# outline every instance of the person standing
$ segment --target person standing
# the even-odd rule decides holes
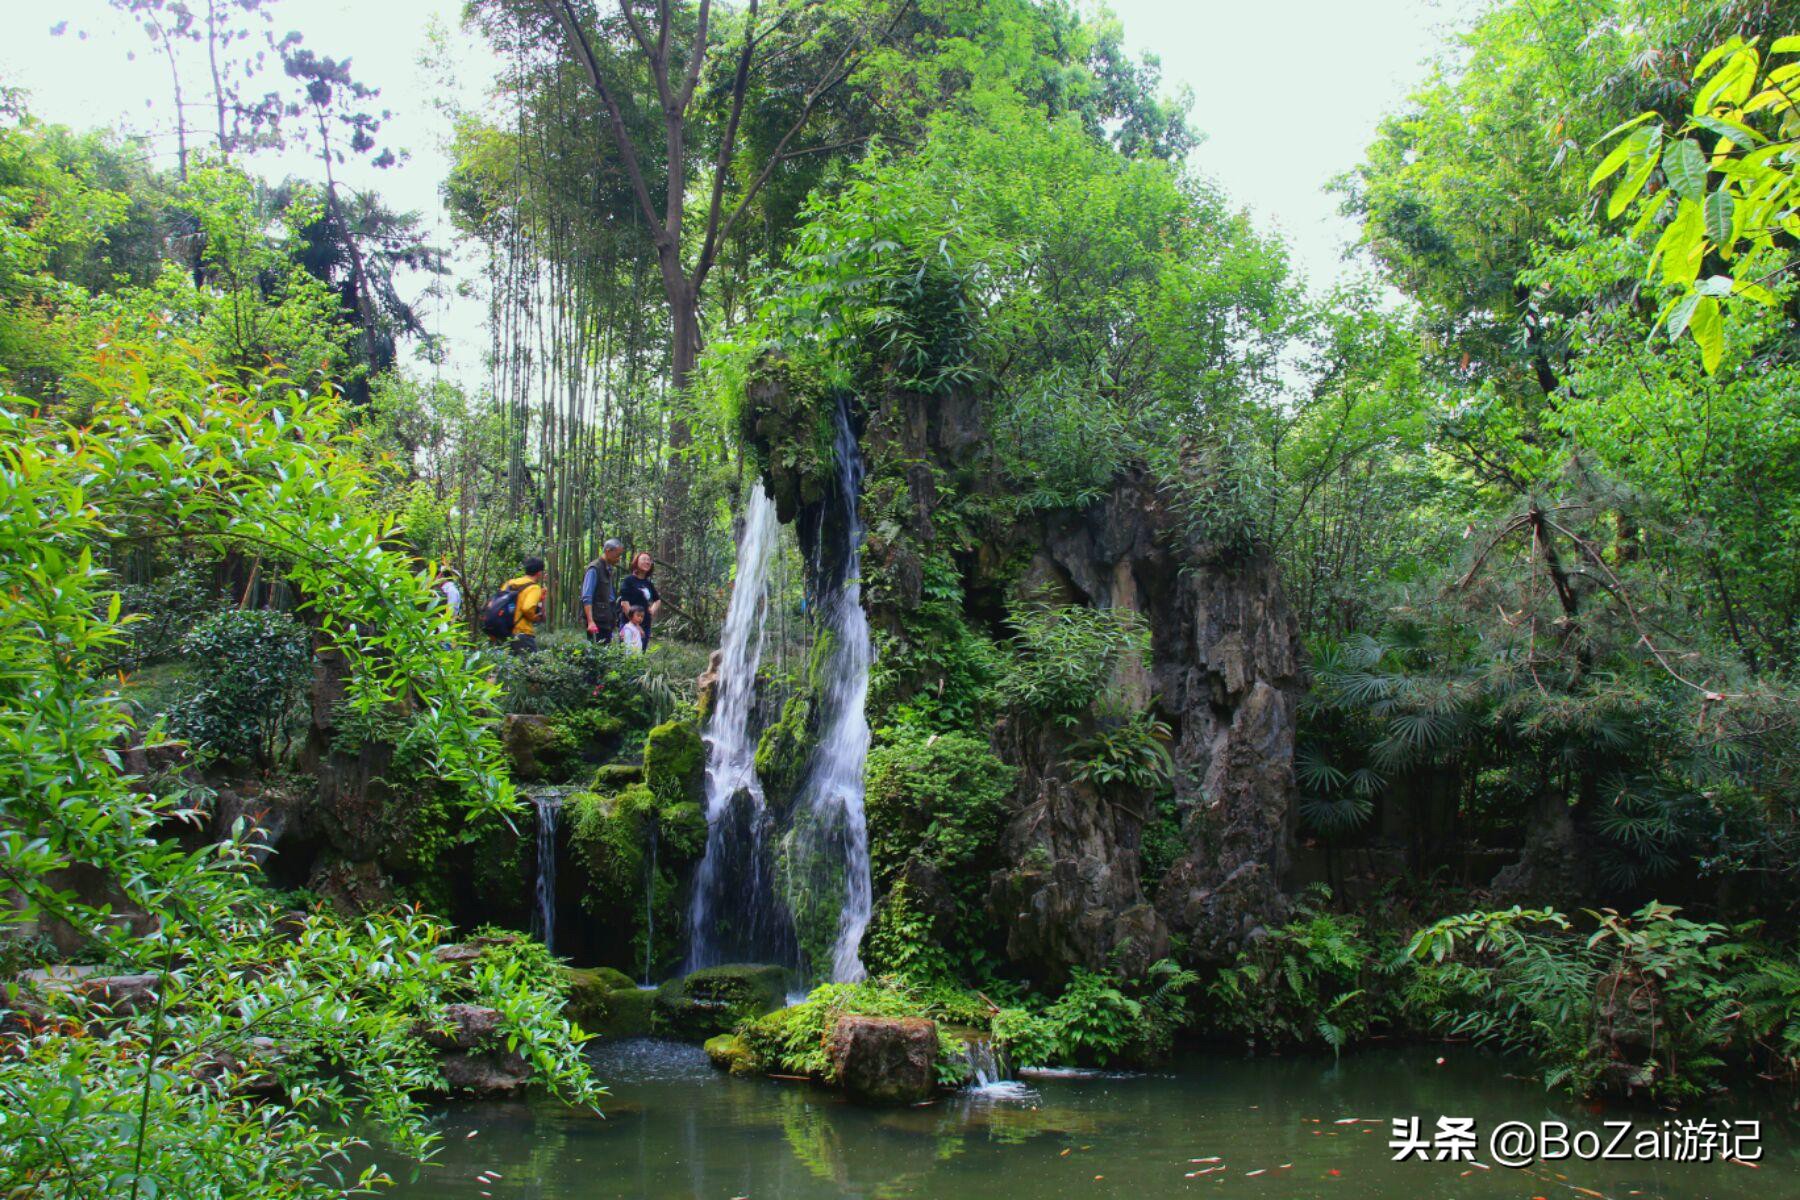
[[[617,588],[621,620],[629,620],[631,608],[643,609],[642,635],[645,649],[650,641],[653,622],[660,609],[660,597],[652,577],[654,566],[651,554],[641,550],[631,561],[631,571]]]
[[[603,643],[610,640],[618,623],[619,611],[614,576],[616,566],[623,556],[623,543],[615,538],[605,540],[601,555],[587,566],[582,585],[581,604],[589,640]]]
[[[517,593],[510,646],[514,654],[529,654],[538,650],[534,627],[545,618],[547,592],[542,582],[545,570],[544,559],[535,555],[526,558],[522,565],[522,575],[505,583],[505,590]]]
[[[460,617],[463,601],[462,591],[457,583],[451,566],[445,565],[440,568],[435,586],[448,612],[452,624]]]
[[[627,653],[633,654],[642,653],[645,643],[644,628],[645,612],[644,608],[633,606],[628,612],[626,622],[619,631],[619,637]]]

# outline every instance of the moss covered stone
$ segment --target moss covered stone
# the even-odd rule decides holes
[[[651,729],[646,742],[644,752],[643,780],[663,805],[674,805],[685,801],[699,803],[704,793],[705,748],[694,722],[690,720],[673,720]]]
[[[632,784],[642,782],[644,777],[644,771],[641,763],[609,763],[599,766],[595,771],[591,786],[596,792],[605,793],[616,791]]]
[[[735,1034],[728,1033],[709,1038],[704,1044],[704,1049],[715,1068],[740,1076],[756,1074],[758,1070],[757,1060],[743,1040]]]
[[[780,1008],[785,998],[786,974],[779,966],[752,964],[731,964],[705,968],[663,985],[654,995],[652,1027],[656,1033],[697,1043],[734,1030],[741,1021],[751,1020]]]

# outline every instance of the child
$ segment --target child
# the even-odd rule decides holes
[[[619,636],[629,654],[643,653],[644,648],[644,634],[643,630],[646,612],[643,606],[631,606],[628,611],[626,624],[620,629]]]

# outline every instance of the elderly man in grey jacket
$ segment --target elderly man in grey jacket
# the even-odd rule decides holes
[[[620,539],[606,539],[601,553],[586,569],[581,590],[581,602],[588,636],[591,641],[604,642],[610,641],[617,626],[618,612],[614,575],[614,569],[622,556],[624,547]]]

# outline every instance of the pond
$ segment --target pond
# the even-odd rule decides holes
[[[1341,1060],[1193,1055],[1152,1073],[1039,1076],[905,1110],[864,1110],[812,1085],[720,1075],[696,1047],[646,1040],[602,1044],[593,1051],[596,1070],[613,1092],[603,1117],[540,1101],[448,1104],[436,1118],[445,1143],[438,1159],[390,1194],[417,1200],[491,1197],[800,1200],[818,1197],[1032,1198],[1200,1197],[1456,1200],[1598,1197],[1676,1200],[1767,1200],[1800,1194],[1800,1132],[1791,1110],[1778,1118],[1771,1094],[1696,1106],[1683,1117],[1761,1121],[1760,1162],[1568,1161],[1510,1169],[1493,1164],[1486,1131],[1506,1121],[1557,1121],[1604,1133],[1606,1122],[1630,1120],[1640,1129],[1658,1129],[1668,1113],[1573,1105],[1512,1074],[1518,1066],[1468,1047],[1424,1045],[1363,1050]],[[1440,1116],[1475,1118],[1480,1166],[1464,1161],[1392,1162],[1392,1118],[1416,1116],[1427,1139]]]

